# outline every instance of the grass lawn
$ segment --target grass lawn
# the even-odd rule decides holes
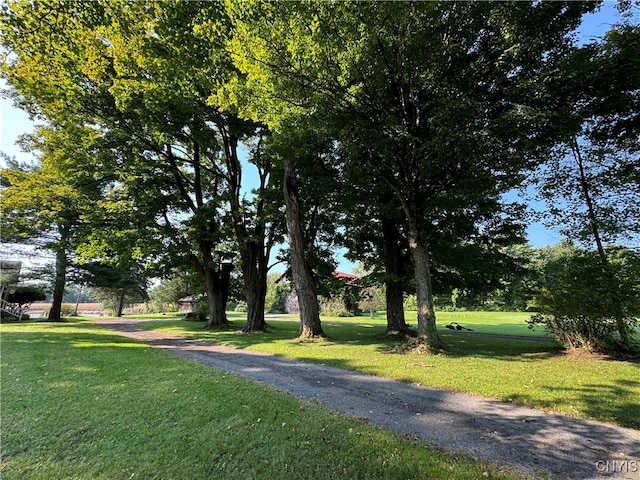
[[[478,333],[538,337],[548,337],[549,335],[543,328],[539,326],[531,330],[526,322],[532,314],[525,312],[485,312],[481,311],[453,312],[445,312],[437,312],[438,323],[441,329],[446,333],[445,325],[455,322]],[[352,325],[386,326],[386,318],[384,314],[377,313],[375,317],[371,318],[367,316],[331,318],[322,319],[326,322]],[[417,325],[417,312],[406,312],[406,321],[415,326]],[[293,315],[287,315],[286,318],[296,321],[298,319]],[[233,311],[234,318],[238,318]]]
[[[330,412],[319,406],[233,375],[229,375],[118,336],[82,319],[63,323],[24,323],[0,325],[2,406],[2,478],[11,479],[218,479],[445,479],[510,478],[479,463],[431,449],[363,423]],[[237,338],[268,341],[291,332],[292,323],[270,335],[230,335]],[[289,348],[318,349],[331,346],[331,341],[293,347],[288,339]]]
[[[234,347],[264,352],[324,364],[432,387],[471,393],[577,417],[594,419],[640,429],[640,366],[639,362],[606,360],[584,356],[566,355],[552,343],[533,340],[527,341],[456,335],[441,327],[441,336],[450,347],[447,353],[428,355],[409,352],[399,353],[394,350],[397,342],[379,337],[384,332],[385,320],[382,316],[371,320],[366,317],[345,318],[323,318],[323,327],[328,338],[310,342],[295,341],[298,326],[296,321],[268,321],[272,328],[268,334],[239,334],[245,319],[233,314],[231,328],[220,331],[204,330],[202,324],[182,321],[164,321],[145,323],[144,328],[157,329],[180,335]],[[493,312],[443,312],[438,314],[440,325],[455,321],[477,332],[531,335],[524,321],[530,314]],[[543,336],[542,330],[535,330],[534,335]]]

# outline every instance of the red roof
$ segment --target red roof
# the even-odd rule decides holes
[[[344,280],[346,284],[350,286],[357,286],[357,283],[356,283],[359,278],[357,275],[340,272],[335,271],[334,273],[333,271],[333,276],[340,280]]]

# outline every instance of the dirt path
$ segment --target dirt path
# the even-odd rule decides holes
[[[502,465],[529,478],[586,479],[640,479],[640,430],[618,427],[603,423],[555,415],[494,400],[422,387],[316,364],[310,364],[275,356],[214,345],[153,331],[142,330],[136,325],[141,320],[95,320],[96,323],[130,338],[225,371],[241,375],[303,398],[317,401],[330,408],[398,433],[411,435],[427,443],[490,463]]]

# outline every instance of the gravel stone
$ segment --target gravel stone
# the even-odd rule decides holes
[[[403,435],[408,435],[426,443],[513,471],[527,478],[578,479],[613,479],[640,480],[640,431],[600,422],[563,416],[499,401],[466,394],[439,390],[352,372],[324,365],[307,363],[271,355],[209,344],[159,332],[143,330],[136,325],[141,320],[96,320],[97,324],[130,338],[224,371],[240,375],[302,398],[317,401],[329,408]]]

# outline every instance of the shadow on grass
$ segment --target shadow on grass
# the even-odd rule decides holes
[[[640,429],[640,403],[637,392],[640,387],[640,381],[622,379],[618,379],[606,384],[590,383],[572,387],[557,388],[546,386],[540,387],[544,390],[558,393],[562,395],[570,395],[578,399],[578,409],[591,418],[598,418],[636,429]],[[553,406],[533,396],[520,393],[510,395],[514,402],[535,406],[539,408],[552,408]]]
[[[17,323],[7,326],[6,332],[2,336],[3,344],[8,345],[12,343],[17,345],[28,344],[36,347],[31,351],[36,354],[38,345],[48,344],[75,347],[95,347],[102,348],[121,347],[126,348],[139,347],[148,348],[143,344],[130,340],[107,330],[103,329],[92,323],[85,320],[68,320],[49,322],[36,320]],[[35,331],[29,331],[32,325],[39,328]]]
[[[550,342],[525,339],[475,337],[444,334],[440,336],[447,345],[447,351],[443,354],[453,357],[473,356],[479,358],[498,358],[503,360],[522,361],[528,362],[562,355],[564,351],[562,347]]]
[[[596,474],[594,447],[605,461],[622,452],[626,455],[633,455],[640,450],[640,438],[636,433],[625,437],[613,426],[546,414],[501,402],[453,394],[445,391],[418,387],[410,384],[360,374],[345,370],[350,364],[349,360],[333,359],[327,362],[342,369],[247,351],[215,348],[202,342],[195,342],[179,338],[166,338],[149,342],[180,355],[232,373],[236,373],[267,384],[294,395],[315,400],[329,407],[372,422],[400,433],[404,433],[447,448],[455,448],[467,453],[471,451],[480,458],[510,463],[555,473],[564,472],[586,478]],[[319,361],[312,358],[301,358],[302,361]]]
[[[213,352],[204,343],[173,339],[156,343],[169,351],[226,371],[235,372],[277,387],[284,391],[316,400],[353,416],[379,420],[381,426],[440,445],[463,448],[463,444],[477,445],[474,455],[486,455],[490,458],[507,461],[517,452],[515,462],[573,474],[582,478],[596,475],[595,462],[609,460],[611,455],[626,451],[626,455],[640,454],[640,441],[621,437],[613,426],[586,423],[580,420],[532,412],[499,402],[480,400],[482,408],[465,409],[456,402],[459,396],[442,391],[419,388],[410,385],[281,358],[241,351]],[[47,332],[12,332],[13,341],[35,340],[38,335],[50,343],[65,343],[73,347],[62,360],[69,366],[78,367],[90,354],[101,357],[86,364],[86,368],[100,366],[100,377],[88,370],[88,377],[78,379],[78,386],[99,386],[111,385],[108,390],[90,390],[90,397],[106,402],[104,407],[115,408],[111,403],[124,389],[139,390],[138,378],[131,369],[132,363],[143,364],[140,350],[127,348],[135,342],[87,324],[82,324],[83,331],[74,331],[74,323],[53,326]],[[167,376],[158,390],[158,374],[174,369],[174,365],[166,365],[153,373],[154,390],[148,396],[166,401],[169,410],[175,391],[174,376]],[[319,343],[342,342],[341,335],[348,336],[351,345],[368,345],[383,346],[376,332],[362,332],[360,338],[351,338],[352,332],[327,330],[330,338]],[[575,388],[589,401],[602,402],[606,387],[585,385]],[[633,401],[629,396],[632,389],[638,386],[636,381],[620,381],[612,393],[625,396],[623,408]],[[77,438],[88,437],[98,419],[83,420],[72,427]],[[563,432],[563,436],[551,447],[539,440],[548,438],[554,430]],[[286,336],[290,342],[291,325],[263,337]],[[31,350],[22,345],[22,355],[31,355],[39,351],[37,347]],[[65,395],[67,384],[61,383],[55,389]],[[335,360],[336,364],[347,368],[349,360]],[[443,414],[445,419],[439,423],[431,414]],[[134,425],[129,419],[120,421],[117,425]],[[117,427],[123,438],[132,434]],[[59,381],[74,381],[68,375]],[[123,405],[118,404],[114,411],[119,412]],[[239,337],[259,337],[250,335],[235,335]],[[122,353],[114,357],[110,353]]]
[[[278,321],[268,323],[270,329],[265,333],[242,334],[241,330],[244,325],[243,320],[232,320],[229,326],[221,329],[207,330],[202,323],[179,321],[142,322],[138,327],[150,330],[160,329],[185,337],[241,349],[245,349],[255,345],[285,342],[303,347],[309,343],[296,340],[298,329],[298,321]],[[443,355],[458,357],[467,355],[478,357],[511,359],[515,361],[531,361],[542,358],[547,358],[562,354],[562,349],[549,341],[538,341],[524,337],[520,339],[491,338],[487,336],[458,335],[441,331],[441,336],[449,348]],[[377,325],[372,326],[329,323],[322,325],[326,336],[311,342],[319,348],[336,345],[359,346],[378,346],[378,353],[386,353],[401,342],[396,339],[384,337],[385,326]]]

